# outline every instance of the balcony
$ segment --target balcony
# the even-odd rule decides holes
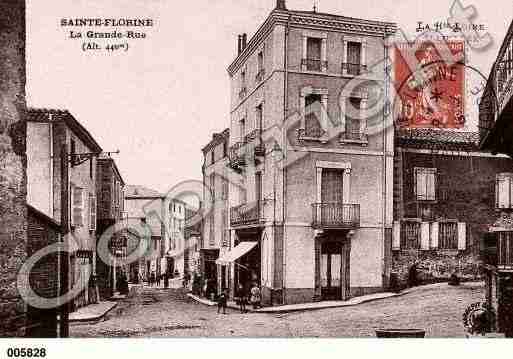
[[[231,226],[254,225],[263,223],[263,207],[261,201],[255,201],[255,202],[243,204],[230,209],[230,220]]]
[[[351,63],[342,63],[342,73],[345,74],[356,76],[360,75],[366,72],[367,72],[367,67],[366,65]]]
[[[246,97],[247,93],[247,89],[244,85],[244,88],[243,86],[239,92],[239,99],[242,100]]]
[[[354,229],[359,227],[360,223],[360,204],[328,203],[316,203],[312,205],[312,212],[313,218],[312,223],[312,227],[320,229]]]
[[[262,82],[265,76],[265,69],[260,69],[262,70],[259,70],[255,78],[256,83],[258,83]]]
[[[328,62],[327,61],[323,61],[319,59],[302,59],[301,64],[303,70],[309,71],[313,71],[317,72],[326,71],[328,66]]]
[[[229,156],[229,165],[233,170],[241,171],[246,164],[246,159],[245,154],[247,142],[243,141],[239,141],[241,142],[237,142],[229,148],[228,158]]]

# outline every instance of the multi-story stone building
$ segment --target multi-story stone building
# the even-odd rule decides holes
[[[97,213],[97,232],[99,237],[109,228],[124,218],[124,182],[119,170],[113,158],[106,155],[102,155],[97,160],[96,183],[97,181],[96,195],[98,208]],[[113,285],[116,281],[116,272],[112,266],[104,262],[97,256],[96,271],[99,290],[101,298],[108,298],[112,296],[115,289]],[[126,253],[126,238],[120,233],[116,233],[112,239],[110,249],[111,253],[116,255],[116,252]]]
[[[479,279],[481,274],[480,257],[484,238],[490,225],[494,223],[505,200],[502,181],[505,172],[509,172],[513,166],[513,161],[505,155],[495,156],[490,153],[479,149],[479,136],[477,132],[464,132],[440,129],[405,129],[396,131],[395,141],[394,182],[394,202],[393,271],[398,274],[400,287],[407,284],[409,270],[415,263],[419,282],[427,282],[448,280],[453,273],[464,279]]]
[[[485,245],[485,254],[487,273],[487,288],[486,292],[488,304],[496,311],[496,321],[493,326],[498,332],[505,333],[507,337],[513,337],[513,202],[513,169],[510,168],[497,177],[498,219],[490,226]],[[481,148],[490,151],[495,154],[504,154],[513,158],[513,25],[513,21],[509,27],[496,59],[491,69],[490,73],[480,105],[479,125],[481,133]]]
[[[211,140],[202,150],[204,159],[202,168],[204,189],[204,201],[209,201],[209,211],[205,214],[202,227],[203,231],[199,258],[200,266],[200,271],[205,278],[215,281],[219,290],[229,286],[229,273],[224,266],[216,265],[215,261],[226,252],[230,249],[229,214],[228,195],[229,183],[228,150],[230,133],[228,128],[220,133],[214,133]]]
[[[128,185],[125,189],[125,209],[127,217],[131,219],[138,218],[151,228],[152,238],[147,254],[140,260],[139,271],[145,278],[152,273],[164,275],[166,272],[171,275],[177,272],[182,276],[184,272],[184,254],[185,242],[184,238],[185,222],[185,202],[178,199],[168,197],[154,190],[141,186]]]
[[[0,238],[0,262],[4,264],[0,268],[0,336],[21,336],[25,334],[26,316],[26,307],[16,287],[17,275],[27,256],[27,231],[26,184],[25,113],[26,109],[25,96],[25,0],[15,0],[2,4],[0,15],[0,97]]]
[[[28,114],[27,125],[27,202],[44,214],[57,221],[61,222],[62,215],[61,211],[66,210],[69,217],[68,230],[64,230],[74,242],[74,248],[69,257],[69,288],[80,285],[83,289],[73,301],[73,309],[98,301],[95,284],[91,277],[96,275],[96,227],[97,223],[96,208],[96,159],[103,150],[86,129],[67,110],[31,109]],[[61,153],[65,148],[67,155],[66,168],[62,171]],[[62,208],[63,203],[68,205],[67,209]],[[63,202],[62,194],[67,197]],[[62,191],[62,186],[68,187]]]
[[[342,299],[383,290],[390,272],[385,249],[392,244],[392,180],[393,162],[393,128],[386,128],[388,112],[383,111],[370,115],[366,110],[369,104],[379,102],[384,109],[389,82],[385,72],[388,49],[385,43],[395,31],[395,24],[308,11],[287,10],[284,0],[278,0],[276,6],[248,43],[244,34],[239,39],[239,52],[228,69],[231,83],[230,134],[229,162],[232,170],[229,179],[230,224],[232,249],[218,259],[217,263],[227,268],[233,283],[249,284],[255,282],[261,286],[265,303],[292,303],[326,299]]]
[[[151,241],[148,245],[148,250],[143,258],[140,259],[138,272],[142,274],[145,279],[153,272],[160,273],[161,269],[161,260],[163,256],[162,241],[167,239],[167,231],[165,231],[162,219],[167,217],[168,207],[164,205],[162,194],[157,191],[142,186],[130,185],[126,185],[124,193],[124,202],[126,214],[129,219],[138,218],[151,229]],[[149,217],[150,212],[151,213],[157,214]]]

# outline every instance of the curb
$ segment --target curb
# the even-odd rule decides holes
[[[87,318],[73,319],[69,319],[69,323],[70,325],[75,324],[93,324],[97,323],[102,320],[105,316],[115,308],[119,305],[118,304],[117,302],[108,309],[102,313],[98,315],[89,317]]]
[[[249,307],[248,312],[271,314],[276,313],[284,313],[319,310],[324,309],[346,307],[354,306],[379,300],[398,297],[411,293],[427,289],[440,287],[449,285],[446,283],[436,283],[434,284],[430,284],[404,289],[403,291],[396,293],[387,292],[379,293],[382,296],[371,297],[365,298],[365,296],[353,298],[347,301],[338,303],[326,303],[326,305],[321,305],[310,307],[306,307],[310,303],[305,303],[305,307],[291,308],[282,308],[290,305],[260,308],[255,310]],[[186,295],[197,302],[210,306],[215,306],[217,303],[197,296],[190,293]],[[229,302],[228,307],[235,309],[240,309],[234,302]],[[468,282],[471,283],[480,283],[480,281],[475,282]]]

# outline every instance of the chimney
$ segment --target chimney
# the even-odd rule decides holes
[[[276,5],[276,9],[283,10],[287,10],[286,5],[286,0],[277,0]]]
[[[242,50],[244,50],[246,48],[247,44],[247,35],[245,32],[242,36]]]
[[[238,53],[239,55],[242,51],[242,35],[238,35]]]

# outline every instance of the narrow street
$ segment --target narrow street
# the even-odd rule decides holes
[[[480,284],[470,283],[457,287],[444,285],[419,288],[413,292],[399,297],[385,299],[349,307],[280,314],[251,313],[241,314],[235,310],[229,308],[226,315],[216,313],[218,307],[209,307],[195,302],[188,298],[182,289],[171,289],[165,290],[145,287],[139,295],[119,303],[117,307],[100,323],[88,325],[73,325],[70,330],[72,337],[260,337],[375,337],[375,328],[415,328],[426,329],[426,337],[464,337],[465,333],[462,323],[462,315],[466,307],[474,302],[484,300],[484,291]]]

